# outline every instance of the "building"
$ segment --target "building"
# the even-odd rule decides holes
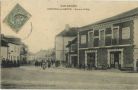
[[[70,41],[74,39],[76,37],[77,33],[77,28],[75,27],[66,27],[65,30],[64,30],[57,35],[56,34],[55,43],[55,57],[56,61],[60,62],[61,63],[65,63],[66,61],[66,53],[68,52],[68,48],[65,46],[69,43],[67,42]]]
[[[28,61],[35,61],[35,57],[36,58],[34,53],[29,52],[27,58]]]
[[[1,43],[1,54],[0,52],[1,56],[1,60],[2,59],[6,60],[8,57],[8,43],[3,37],[3,35],[1,35],[1,40],[2,38]]]
[[[77,63],[78,61],[77,65],[84,65],[86,66],[91,65],[91,67],[96,68],[110,68],[123,69],[134,68],[135,71],[136,69],[136,63],[138,59],[138,41],[137,37],[138,33],[138,8],[135,8],[135,9],[128,11],[112,17],[105,19],[89,25],[84,26],[79,28],[79,32],[77,36],[78,48],[77,56],[78,58]]]
[[[19,38],[11,36],[6,36],[2,34],[1,37],[2,37],[1,40],[2,41],[1,48],[1,58],[6,60],[7,59],[12,61],[14,60],[18,61],[16,60],[21,60],[21,52],[22,46],[23,44]]]
[[[69,41],[68,45],[65,47],[69,48],[68,52],[66,53],[66,57],[67,63],[69,67],[78,67],[77,63],[78,65],[77,59],[78,61],[77,52],[77,47],[78,49],[77,44],[77,38],[76,38],[71,41]]]
[[[28,58],[28,46],[23,43],[20,45],[20,61],[23,63],[27,63],[28,61],[27,56]]]
[[[47,49],[49,50],[41,50],[38,52],[28,57],[31,59],[34,59],[38,61],[47,60],[51,60],[49,61],[54,60],[55,60],[55,52],[54,51],[56,50],[52,49]],[[35,55],[35,56],[34,57],[34,55]]]
[[[8,46],[8,59],[12,61],[13,60],[17,60],[15,61],[20,60],[20,52],[21,44],[21,40],[18,38],[11,36],[5,36],[6,41],[7,40],[9,48]]]

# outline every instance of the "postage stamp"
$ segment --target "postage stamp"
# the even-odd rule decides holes
[[[23,7],[20,6],[22,5],[17,4],[16,5],[6,17],[4,20],[5,23],[9,26],[10,26],[13,31],[18,32],[25,23],[25,22],[29,21],[28,20],[31,16],[31,14],[26,11]]]

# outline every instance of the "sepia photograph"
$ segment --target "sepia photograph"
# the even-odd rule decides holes
[[[138,1],[134,0],[131,1],[129,0],[72,0],[1,0],[0,3],[0,76],[0,88],[3,89],[74,89],[111,90],[138,90]]]

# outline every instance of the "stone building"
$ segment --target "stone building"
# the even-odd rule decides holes
[[[94,68],[108,68],[125,69],[134,68],[135,71],[136,69],[136,63],[138,59],[138,36],[137,38],[138,32],[138,8],[135,8],[135,9],[128,11],[112,17],[105,19],[89,25],[84,26],[79,28],[79,32],[77,36],[78,47],[77,56],[78,57],[77,62],[78,62],[77,65],[83,65],[87,66],[90,65]]]

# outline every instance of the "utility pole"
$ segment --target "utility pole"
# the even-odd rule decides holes
[[[77,39],[78,43],[77,43],[78,55],[76,56],[78,56],[77,60],[78,58],[78,69],[79,67],[79,31],[78,29],[77,35]]]

